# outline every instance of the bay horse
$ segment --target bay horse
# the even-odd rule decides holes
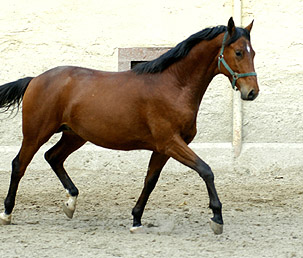
[[[209,197],[209,206],[213,212],[213,216],[210,220],[210,226],[215,234],[222,234],[223,228],[222,205],[218,197],[214,182],[214,175],[210,167],[187,146],[196,135],[196,120],[200,104],[207,87],[215,76],[221,73],[228,77],[233,87],[240,90],[242,100],[253,100],[257,97],[259,90],[253,61],[255,53],[250,43],[250,34],[253,22],[245,28],[236,27],[231,16],[226,27],[222,25],[205,29],[191,36],[158,58],[143,64],[139,64],[129,71],[121,72],[107,72],[71,66],[54,68],[36,77],[28,77],[0,86],[0,106],[5,111],[11,107],[19,107],[22,100],[22,126],[23,138],[20,151],[12,162],[12,171],[8,193],[4,202],[5,210],[0,216],[0,224],[10,224],[19,182],[23,176],[28,165],[39,148],[55,134],[61,132],[62,136],[58,143],[45,153],[45,158],[70,196],[64,204],[64,212],[69,218],[73,217],[79,192],[63,167],[63,163],[70,154],[78,149],[88,141],[96,145],[111,149],[124,150],[146,149],[152,152],[142,192],[132,211],[133,221],[131,232],[139,231],[142,227],[141,220],[146,203],[158,180],[161,170],[170,157],[193,169],[205,181]]]

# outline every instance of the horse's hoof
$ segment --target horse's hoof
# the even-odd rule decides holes
[[[214,234],[218,235],[223,233],[223,224],[221,224],[214,222],[211,218],[210,220],[210,226],[214,233]]]
[[[134,226],[130,228],[130,232],[133,233],[141,233],[145,230],[144,229],[142,225],[140,226]]]
[[[75,211],[75,209],[70,209],[66,204],[65,202],[63,205],[63,210],[66,216],[71,219],[73,218],[73,215]]]
[[[76,207],[77,200],[77,196],[74,196],[68,195],[69,197],[68,201],[63,204],[63,210],[67,217],[71,219],[73,218],[73,214],[74,214]]]
[[[1,213],[0,216],[0,225],[7,225],[11,224],[11,219],[12,215],[10,215],[12,214],[8,215],[5,213]]]

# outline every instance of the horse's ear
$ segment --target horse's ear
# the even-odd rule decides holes
[[[234,33],[236,29],[235,26],[233,18],[231,17],[228,22],[228,32],[231,37]]]
[[[254,20],[252,20],[252,21],[245,29],[249,31],[250,33],[253,26]]]

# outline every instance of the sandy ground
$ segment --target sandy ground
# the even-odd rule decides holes
[[[0,257],[303,257],[303,214],[302,201],[303,197],[302,180],[303,175],[296,171],[286,174],[282,172],[253,175],[246,174],[238,175],[216,172],[216,184],[223,206],[225,225],[223,234],[218,236],[213,234],[208,225],[211,212],[208,208],[208,198],[204,184],[194,171],[173,174],[165,169],[148,203],[143,218],[145,232],[132,235],[129,231],[132,221],[131,210],[142,188],[145,171],[122,172],[70,171],[70,175],[80,190],[77,209],[72,221],[63,214],[62,203],[66,200],[65,191],[52,171],[34,172],[29,170],[21,182],[13,215],[12,225],[0,227],[1,240],[0,249]],[[4,200],[8,188],[10,172],[0,171],[0,198]]]

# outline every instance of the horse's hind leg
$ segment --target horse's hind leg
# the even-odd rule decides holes
[[[79,136],[75,134],[70,130],[68,131],[64,131],[61,138],[57,144],[45,153],[45,158],[48,162],[60,180],[62,184],[66,190],[69,196],[68,201],[64,203],[63,208],[65,214],[70,218],[72,218],[76,207],[76,201],[78,194],[78,190],[64,169],[63,164],[67,157],[73,152],[82,146],[86,141]]]
[[[44,141],[39,144],[35,144],[34,142],[23,139],[22,145],[19,153],[12,162],[12,168],[11,179],[8,193],[4,203],[5,208],[5,212],[0,215],[0,224],[7,225],[5,224],[10,224],[11,220],[11,214],[15,205],[15,201],[16,195],[18,188],[19,183],[24,174],[27,167],[34,155],[45,141]]]
[[[155,152],[153,152],[153,153],[150,160],[147,175],[145,179],[144,186],[144,187],[138,200],[135,206],[132,211],[133,219],[133,227],[129,230],[133,233],[139,231],[142,227],[141,220],[142,214],[143,216],[144,209],[149,197],[155,186],[157,182],[161,172],[169,157]]]

